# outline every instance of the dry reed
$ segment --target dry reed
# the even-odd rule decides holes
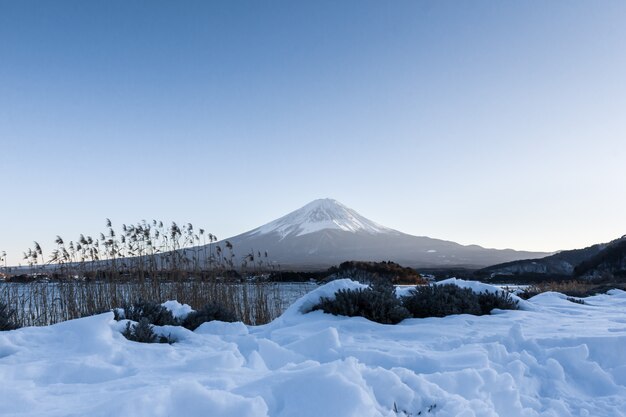
[[[19,327],[47,325],[109,311],[125,304],[141,300],[161,303],[168,300],[176,300],[197,310],[208,303],[215,303],[227,307],[235,313],[237,319],[247,324],[264,324],[274,319],[284,311],[292,299],[307,292],[306,285],[296,286],[291,297],[285,295],[280,288],[285,284],[252,282],[234,283],[195,280],[171,281],[143,280],[139,282],[133,281],[82,281],[75,280],[55,282],[37,281],[25,283],[0,283],[0,301],[16,312],[15,322]]]
[[[115,231],[110,220],[106,219],[106,230],[95,238],[82,234],[74,241],[67,242],[59,235],[54,241],[56,246],[49,255],[47,260],[41,245],[37,242],[25,252],[23,257],[28,266],[24,268],[11,268],[6,266],[6,253],[0,252],[0,271],[8,282],[0,281],[0,301],[16,312],[16,322],[20,327],[46,325],[108,311],[127,303],[141,300],[157,302],[176,300],[198,309],[210,302],[224,305],[235,312],[238,319],[248,324],[260,324],[269,322],[284,310],[288,301],[279,290],[279,284],[264,282],[258,278],[251,281],[245,278],[260,275],[262,271],[273,270],[267,254],[253,251],[237,257],[230,241],[218,242],[217,237],[188,223],[180,227],[174,222],[168,227],[161,221],[142,221],[134,225],[122,225],[121,230]]]

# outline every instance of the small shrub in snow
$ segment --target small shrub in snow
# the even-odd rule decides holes
[[[200,310],[189,313],[183,321],[181,326],[193,331],[203,323],[216,320],[227,322],[236,322],[237,319],[234,313],[223,306],[218,304],[207,304]]]
[[[377,283],[367,288],[354,290],[342,289],[336,292],[334,298],[327,298],[323,297],[320,301],[312,310],[321,310],[327,313],[335,315],[342,315],[351,317],[356,316],[360,316],[379,323],[386,324],[394,324],[398,323],[406,318],[410,317],[409,311],[401,305],[400,300],[396,297],[394,288],[391,284]]]
[[[139,301],[139,302],[124,305],[122,310],[118,309],[114,310],[115,320],[126,319],[139,322],[143,319],[147,319],[148,323],[161,326],[166,325],[178,325],[179,323],[169,310],[158,303],[152,302]]]
[[[537,288],[529,287],[525,289],[516,293],[517,296],[524,300],[527,300],[541,293],[535,289]]]
[[[153,327],[146,318],[142,318],[139,322],[135,324],[127,323],[126,328],[122,333],[128,340],[144,343],[152,343],[156,342],[157,336],[154,332]]]
[[[141,318],[139,322],[135,324],[128,322],[124,331],[122,332],[123,336],[132,341],[143,343],[173,343],[174,341],[167,337],[157,335],[154,331],[154,329],[147,318]]]
[[[0,303],[0,331],[11,330],[18,328],[18,327],[15,321],[15,311],[9,308],[9,306],[3,303]]]
[[[483,292],[478,294],[478,302],[480,306],[482,315],[490,314],[493,309],[510,310],[514,310],[518,309],[518,302],[511,297],[510,293],[503,291],[500,291],[492,293],[488,292]]]
[[[436,317],[442,317],[455,314],[469,314],[480,315],[482,312],[481,307],[478,301],[478,296],[470,288],[462,288],[452,284],[440,285],[422,286],[410,291],[410,295],[403,297],[402,301],[404,306],[415,318]]]
[[[436,317],[442,317],[455,314],[465,314],[482,315],[489,314],[494,308],[503,309],[518,309],[517,301],[514,300],[509,293],[502,291],[492,293],[488,292],[476,293],[468,288],[462,288],[452,284],[436,285],[419,287],[411,291],[410,295],[403,298],[403,304],[415,318]]]
[[[583,305],[585,304],[585,302],[584,300],[572,297],[567,297],[567,300],[571,302]]]

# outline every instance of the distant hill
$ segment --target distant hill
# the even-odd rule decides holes
[[[210,245],[209,250],[200,252],[216,253],[218,246],[223,249],[227,242],[240,254],[256,251],[267,252],[269,260],[284,269],[293,270],[322,270],[347,260],[368,261],[392,261],[410,267],[464,266],[474,269],[497,263],[530,258],[538,258],[548,255],[548,253],[490,249],[475,245],[462,245],[454,242],[406,234],[371,221],[355,211],[332,199],[320,199],[269,223],[247,232]]]
[[[337,266],[330,267],[326,270],[313,272],[291,271],[275,271],[269,274],[268,281],[284,281],[288,282],[305,281],[316,281],[321,282],[344,278],[348,278],[365,283],[372,283],[382,281],[386,281],[395,284],[423,284],[427,282],[415,269],[402,266],[396,263],[387,261],[377,262],[351,261],[346,261]]]
[[[331,267],[328,271],[329,276],[325,279],[330,280],[337,278],[350,278],[365,283],[371,283],[377,280],[382,280],[390,282],[397,285],[402,284],[408,284],[412,285],[419,284],[424,284],[428,282],[420,276],[421,275],[411,268],[401,266],[396,263],[386,261],[380,262],[346,261],[335,267]]]
[[[588,258],[577,265],[574,269],[574,275],[582,277],[601,277],[608,274],[626,278],[626,236],[625,236],[613,242],[613,243],[598,253]]]
[[[563,251],[556,254],[539,259],[531,259],[514,261],[495,265],[477,271],[478,275],[494,277],[518,276],[555,277],[566,277],[595,278],[613,276],[626,276],[626,235],[607,243],[603,243],[580,249]]]

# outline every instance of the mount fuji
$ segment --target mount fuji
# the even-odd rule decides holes
[[[233,246],[236,253],[267,252],[272,263],[288,269],[320,269],[329,267],[348,260],[369,261],[389,260],[411,267],[465,267],[476,268],[516,260],[545,257],[547,253],[522,251],[489,249],[474,245],[465,246],[454,242],[420,236],[414,236],[383,226],[368,219],[337,201],[332,199],[318,199],[276,220],[242,234],[211,244],[223,247],[227,241]]]

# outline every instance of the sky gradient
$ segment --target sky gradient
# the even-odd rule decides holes
[[[378,223],[409,233],[499,248],[551,251],[581,247],[626,235],[626,2],[620,1],[457,1],[176,2],[172,1],[0,1],[0,250],[8,252],[9,263],[21,262],[21,253],[38,241],[48,255],[57,234],[74,241],[80,233],[96,235],[109,217],[116,225],[154,219],[192,223],[224,238],[247,231],[323,196],[336,199]]]

